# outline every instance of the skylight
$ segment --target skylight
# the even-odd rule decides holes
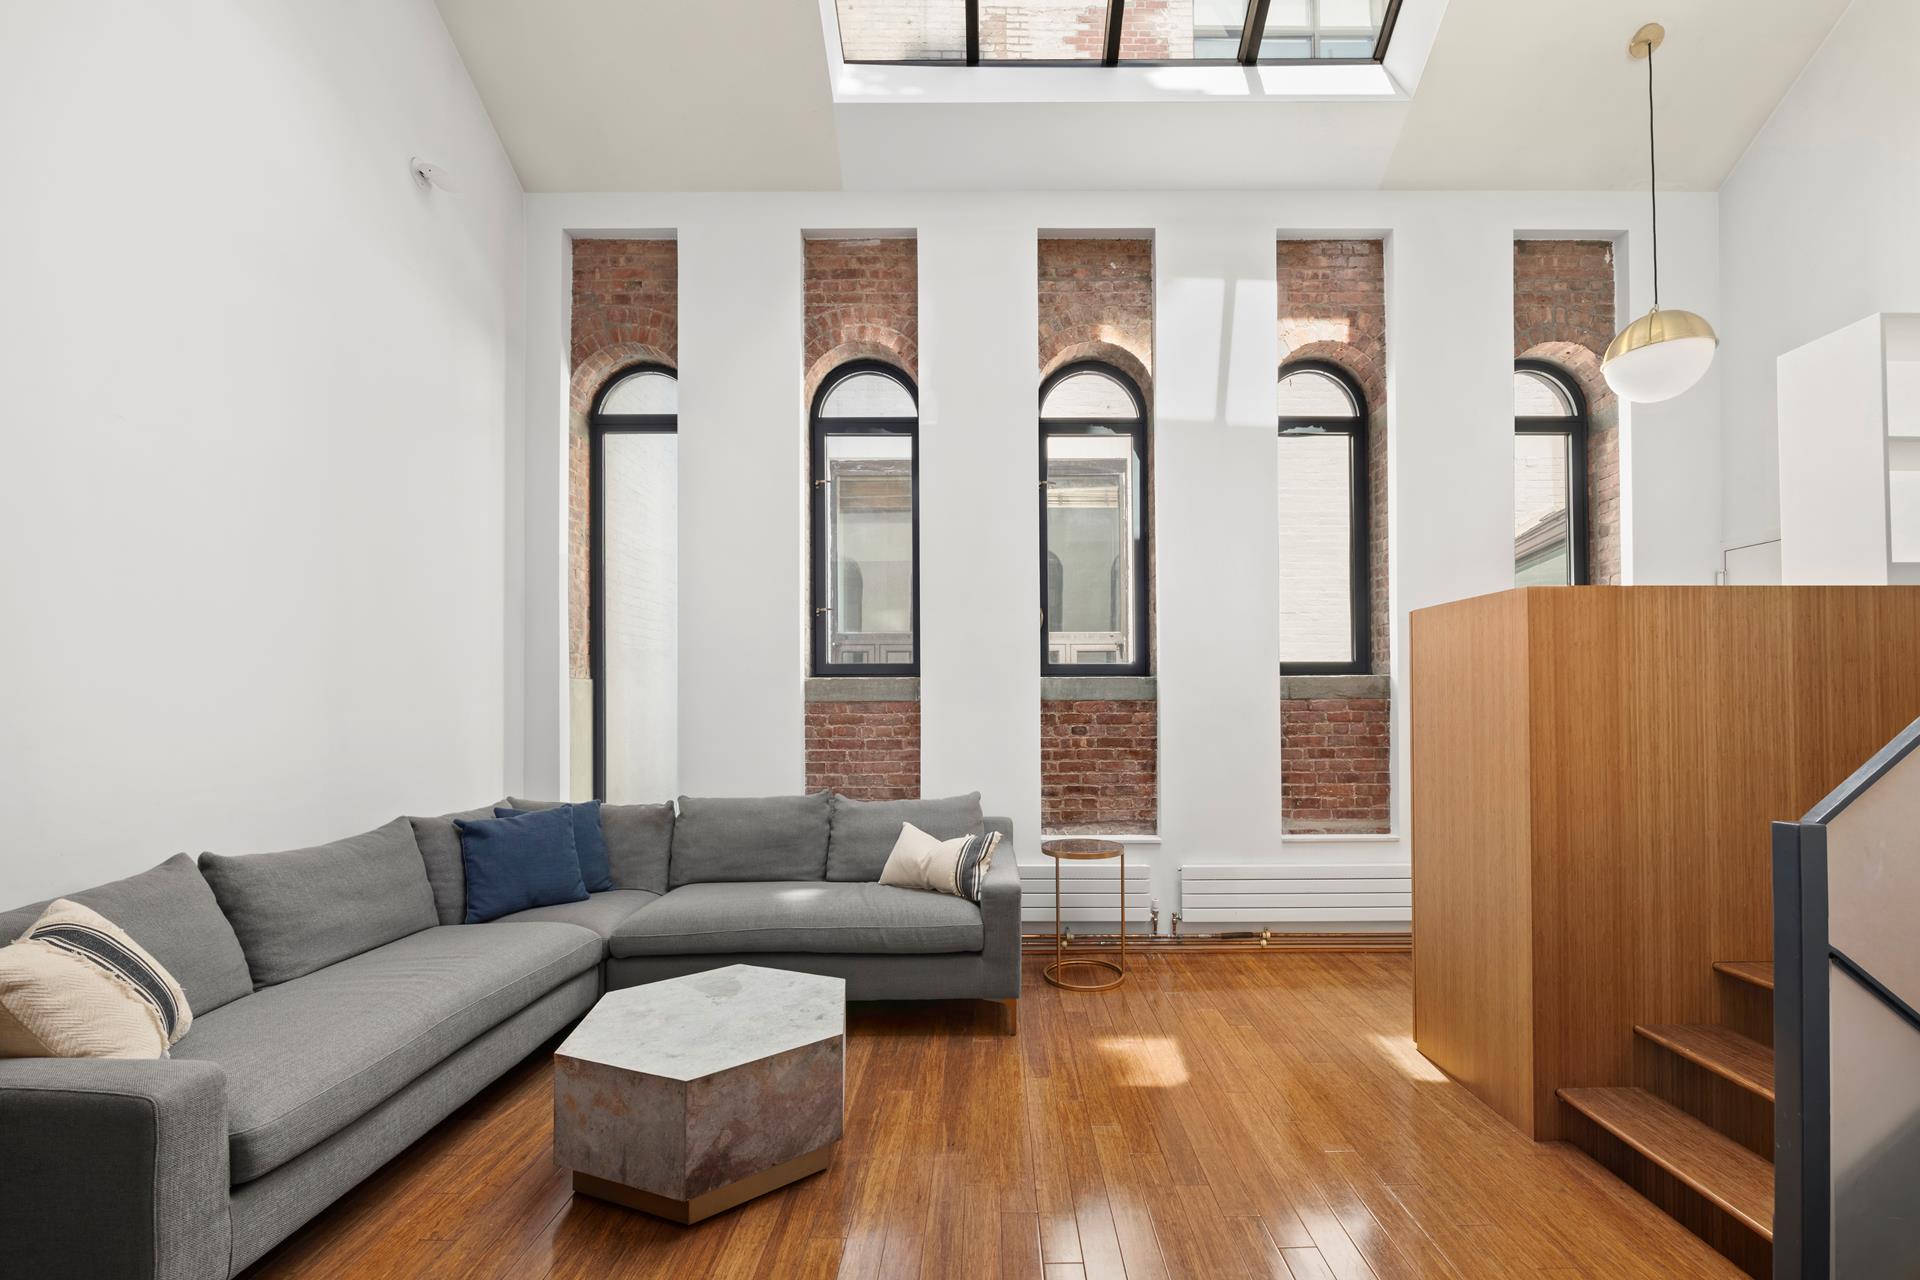
[[[1045,66],[1212,65],[1295,63],[1377,63],[1383,58],[1400,0],[1140,0],[1130,7],[1125,0],[835,0],[843,58],[848,64]]]

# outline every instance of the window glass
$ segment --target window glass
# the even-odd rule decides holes
[[[979,21],[980,56],[982,61],[1099,61],[1104,54],[1107,5],[1086,0],[1018,0],[1009,4],[982,0]]]
[[[1305,417],[1334,416],[1346,418],[1359,416],[1359,410],[1348,390],[1338,379],[1322,371],[1311,369],[1288,371],[1279,379],[1279,415],[1283,417]]]
[[[1053,384],[1041,404],[1042,419],[1087,419],[1108,421],[1133,420],[1140,416],[1131,394],[1116,378],[1096,371],[1086,371],[1065,376]]]
[[[1248,8],[1243,0],[1194,0],[1190,3],[1162,5],[1140,5],[1123,12],[1122,56],[1123,60],[1236,60]]]
[[[1046,606],[1049,662],[1104,665],[1134,663],[1135,610],[1134,589],[1136,539],[1141,536],[1140,461],[1131,435],[1049,435],[1046,439]]]
[[[965,0],[836,0],[844,60],[851,62],[927,61],[963,61],[966,53]]]
[[[1551,377],[1534,370],[1518,370],[1514,376],[1514,412],[1516,417],[1565,417],[1574,415],[1574,407],[1570,398],[1562,387]]]
[[[1354,657],[1352,574],[1354,526],[1354,436],[1343,432],[1281,434],[1279,453],[1279,500],[1281,652],[1287,662],[1349,663]]]
[[[677,413],[677,381],[672,375],[656,370],[643,370],[625,376],[607,390],[600,403],[599,412],[606,415],[673,415]]]
[[[601,538],[602,678],[604,682],[605,799],[613,803],[650,802],[677,793],[678,587],[677,437],[672,431],[636,432],[608,431],[601,442]]]
[[[911,393],[895,378],[879,372],[854,373],[840,379],[831,386],[820,410],[822,418],[914,418],[917,412]]]
[[[868,435],[828,435],[825,439],[827,522],[826,526],[828,662],[834,664],[912,663],[914,659],[913,612],[914,540],[912,458],[914,443],[911,435]]]
[[[1564,585],[1574,582],[1570,509],[1569,461],[1571,436],[1556,432],[1515,434],[1514,492],[1515,496],[1515,582],[1517,586]]]
[[[1373,58],[1389,0],[1271,0],[1262,34],[1260,53],[1261,60],[1289,60],[1319,58]]]

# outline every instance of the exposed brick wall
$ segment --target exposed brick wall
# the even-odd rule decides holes
[[[1046,832],[1150,833],[1157,829],[1157,718],[1155,702],[1136,698],[1042,702],[1042,824]],[[1042,380],[1065,364],[1097,359],[1127,373],[1139,386],[1151,408],[1154,298],[1152,242],[1141,238],[1084,239],[1042,239],[1038,246],[1039,372]],[[1148,544],[1148,647],[1151,654],[1154,623],[1154,548]],[[1153,434],[1149,423],[1147,465],[1152,466]]]
[[[1039,330],[1039,366],[1042,379],[1061,366],[1083,358],[1108,361],[1134,378],[1151,401],[1152,333],[1154,302],[1152,244],[1148,239],[1042,239],[1038,247]]]
[[[1608,241],[1521,240],[1515,242],[1514,267],[1515,356],[1548,360],[1564,370],[1583,392],[1589,409],[1588,488],[1590,582],[1616,586],[1622,578],[1618,403],[1600,371],[1600,360],[1616,331],[1614,246]]]
[[[845,239],[808,238],[803,245],[804,406],[808,411],[821,381],[834,369],[855,359],[880,359],[917,379],[917,243],[912,237]],[[807,789],[830,789],[860,800],[907,798],[920,795],[920,712],[915,701],[808,701],[804,722]]]
[[[1283,818],[1285,830],[1295,833],[1385,832],[1390,824],[1390,709],[1386,698],[1285,699],[1282,704],[1283,764]]]
[[[805,770],[807,791],[832,790],[852,798],[866,800],[911,798],[920,795],[920,707],[916,701],[856,701],[848,702],[807,702],[805,714]]]
[[[1281,240],[1277,252],[1281,362],[1311,358],[1331,361],[1347,371],[1360,387],[1367,411],[1370,652],[1374,673],[1389,671],[1392,618],[1389,609],[1384,244],[1378,239]],[[1388,698],[1286,697],[1281,704],[1283,826],[1290,832],[1384,832],[1390,828],[1390,706]]]
[[[1151,700],[1046,701],[1041,706],[1042,797],[1042,830],[1049,832],[1152,832],[1157,825],[1157,708]]]
[[[803,307],[806,404],[810,407],[814,391],[828,372],[851,359],[868,358],[886,360],[917,380],[917,242],[911,238],[830,239],[809,238],[803,244]]]
[[[580,240],[573,243],[569,460],[569,668],[573,679],[589,678],[588,629],[589,575],[589,456],[586,416],[596,394],[614,372],[645,361],[677,368],[677,245],[671,240]]]
[[[1332,361],[1352,375],[1363,391],[1368,415],[1368,441],[1370,645],[1374,671],[1389,669],[1391,621],[1388,604],[1387,437],[1385,389],[1385,314],[1383,241],[1365,240],[1282,240],[1278,242],[1279,334],[1281,361],[1314,358]]]

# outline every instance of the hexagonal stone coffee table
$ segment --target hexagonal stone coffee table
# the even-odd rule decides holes
[[[843,1124],[845,983],[842,979],[734,964],[699,974],[606,993],[563,1043],[555,1055],[555,1151],[557,1163],[572,1170],[574,1190],[681,1223],[694,1223],[827,1167]]]

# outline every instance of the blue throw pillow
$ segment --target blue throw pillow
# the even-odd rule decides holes
[[[601,822],[601,800],[562,804],[553,807],[571,812],[574,825],[574,847],[580,865],[583,882],[590,893],[607,891],[615,887],[610,870],[610,857]],[[547,810],[526,810],[503,805],[494,807],[496,818],[514,817],[529,812],[542,812]]]
[[[561,809],[488,820],[456,820],[466,881],[465,924],[480,923],[529,908],[585,900],[587,895],[574,845],[574,824],[571,815]]]

